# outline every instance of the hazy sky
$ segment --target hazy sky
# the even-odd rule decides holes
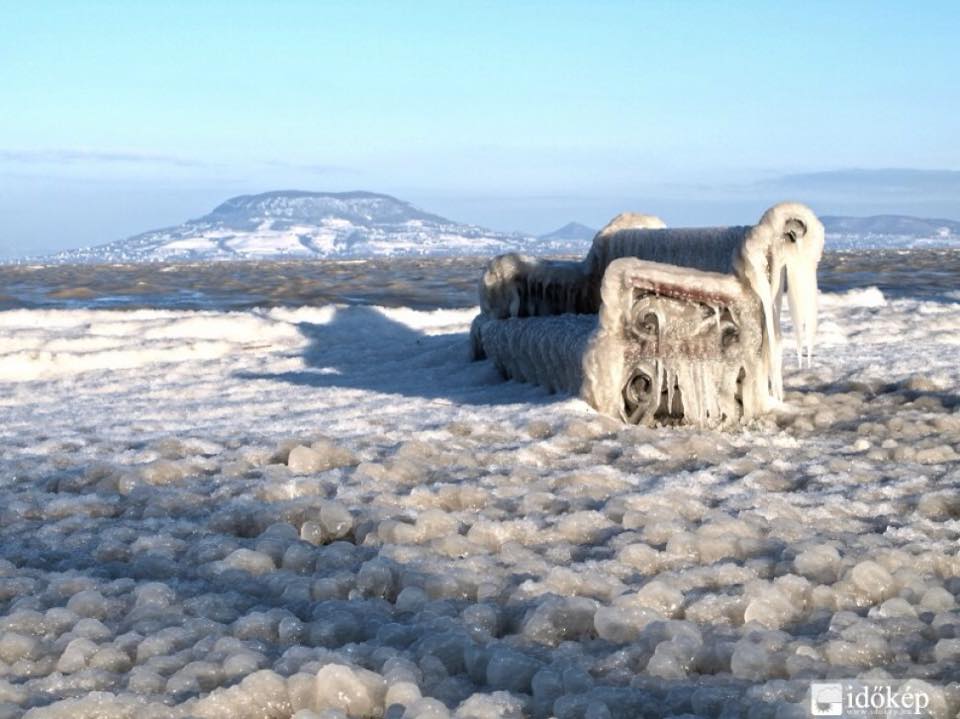
[[[623,208],[659,213],[672,224],[751,221],[773,200],[795,196],[824,213],[903,212],[960,216],[957,173],[938,174],[954,184],[942,190],[884,178],[878,190],[869,174],[840,174],[847,186],[792,185],[781,176],[851,169],[960,170],[960,4],[953,2],[449,2],[71,2],[0,2],[0,254],[10,256],[103,242],[200,215],[230,195],[284,188],[387,191],[431,211],[497,228],[543,232],[573,219],[598,226]]]

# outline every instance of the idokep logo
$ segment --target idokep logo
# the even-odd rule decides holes
[[[811,713],[815,716],[843,716],[843,708],[844,686],[839,683],[813,683],[811,687]]]
[[[889,719],[895,717],[929,717],[927,710],[930,705],[930,694],[920,686],[911,686],[909,682],[899,688],[883,683],[866,683],[858,681],[846,682],[812,683],[810,695],[810,712],[812,716],[857,717],[883,717]]]

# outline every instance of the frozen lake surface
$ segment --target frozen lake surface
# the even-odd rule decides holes
[[[315,717],[632,719],[641,716],[807,717],[811,680],[907,680],[929,694],[936,717],[960,711],[960,293],[960,252],[887,252],[827,255],[822,266],[820,335],[813,370],[798,370],[788,355],[786,383],[792,409],[736,432],[626,427],[597,416],[584,402],[500,379],[490,362],[470,363],[468,333],[481,259],[350,263],[262,263],[148,268],[0,268],[5,311],[0,312],[0,717]]]
[[[181,262],[117,265],[42,265],[16,264],[0,265],[0,310],[24,308],[70,309],[127,309],[150,308],[191,309],[247,309],[258,307],[321,305],[336,303],[425,309],[473,307],[477,301],[477,283],[488,258],[452,257],[448,258],[409,258],[327,261],[230,261],[197,263]],[[876,286],[887,296],[926,299],[960,299],[956,294],[960,272],[960,251],[945,249],[880,249],[871,251],[826,252],[819,269],[821,289],[828,292]]]

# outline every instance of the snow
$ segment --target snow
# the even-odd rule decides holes
[[[810,680],[873,676],[926,686],[943,717],[960,710],[957,686],[960,504],[960,369],[956,361],[960,305],[890,297],[873,289],[821,296],[816,366],[786,368],[786,409],[735,432],[626,426],[597,414],[582,401],[530,385],[502,381],[491,361],[469,362],[469,325],[476,311],[335,306],[238,312],[151,310],[19,310],[0,315],[0,716],[51,717],[492,717],[806,716]]]
[[[105,245],[61,252],[47,260],[56,262],[85,263],[195,261],[279,258],[361,258],[368,257],[486,255],[519,250],[541,254],[561,254],[580,249],[582,241],[557,238],[539,240],[524,234],[499,232],[456,222],[421,211],[396,198],[372,193],[315,193],[296,191],[282,191],[231,198],[203,217],[172,227],[148,232]]]

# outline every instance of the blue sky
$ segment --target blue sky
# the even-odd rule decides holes
[[[785,185],[781,177],[850,169],[960,170],[959,5],[951,2],[662,2],[137,2],[64,2],[0,3],[0,254],[10,256],[108,241],[199,215],[230,195],[284,188],[387,191],[437,213],[501,229],[543,232],[573,219],[597,226],[623,208],[661,213],[672,225],[751,221],[771,202],[794,190],[823,213],[899,212],[960,216],[956,186],[937,192],[905,182],[877,188],[861,173],[846,188]]]

